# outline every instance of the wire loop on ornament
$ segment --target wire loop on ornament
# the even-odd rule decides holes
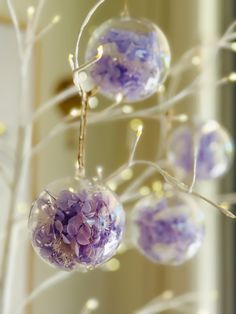
[[[49,190],[45,189],[44,191],[54,200],[56,200],[56,197],[54,196],[53,195]]]
[[[76,68],[74,68],[73,59],[73,55],[70,54],[69,57],[69,61],[71,65],[73,73],[76,74],[76,73],[78,74],[82,72],[94,64],[98,61],[100,60],[103,55],[103,45],[99,46],[97,50],[97,54],[94,58],[82,65]]]
[[[122,13],[121,11],[121,16],[124,17],[130,17],[130,13],[128,4],[128,0],[125,0],[124,3],[124,7]]]

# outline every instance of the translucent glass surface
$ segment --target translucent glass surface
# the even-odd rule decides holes
[[[92,268],[104,263],[114,255],[121,241],[124,228],[125,219],[125,215],[121,205],[114,194],[107,188],[99,182],[72,178],[67,178],[55,182],[49,185],[40,195],[33,205],[30,213],[29,226],[31,234],[33,247],[43,260],[55,267],[68,271],[76,269],[87,268]]]
[[[159,198],[155,195],[148,196],[142,200],[138,202],[134,208],[132,218],[133,240],[138,250],[145,256],[153,262],[162,264],[177,265],[181,264],[193,257],[197,253],[203,242],[205,232],[203,212],[199,210],[198,205],[190,196],[174,191],[167,191],[163,197]]]
[[[101,93],[110,98],[115,100],[118,94],[121,94],[126,102],[135,102],[140,101],[149,97],[155,93],[160,85],[166,79],[170,64],[171,59],[169,46],[166,38],[162,31],[154,24],[147,20],[141,19],[126,18],[117,18],[107,21],[95,30],[91,37],[86,50],[86,61],[92,59],[97,53],[97,48],[102,45],[104,50],[103,57],[95,64],[90,69],[90,75],[94,83],[99,89]]]
[[[197,164],[197,180],[207,180],[217,178],[225,174],[231,166],[234,154],[234,146],[232,138],[226,130],[215,121],[207,121],[209,122],[199,124],[195,126],[187,125],[178,127],[172,134],[170,137],[167,151],[169,162],[181,173],[182,177],[189,177],[193,174],[194,151],[194,146],[198,149]]]

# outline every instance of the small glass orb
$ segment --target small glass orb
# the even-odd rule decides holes
[[[157,92],[158,88],[165,80],[170,67],[171,57],[168,41],[162,31],[154,24],[148,20],[125,17],[121,17],[107,21],[95,30],[90,39],[87,48],[85,57],[86,61],[92,60],[97,53],[97,48],[102,45],[104,53],[101,59],[90,68],[90,75],[95,85],[99,87],[101,93],[112,100],[116,100],[117,95],[123,95],[124,102],[137,102],[145,99]]]
[[[118,247],[121,242],[125,221],[125,214],[121,204],[117,199],[116,195],[98,181],[83,179],[67,178],[55,182],[51,184],[41,193],[39,197],[32,206],[29,221],[29,226],[33,247],[41,258],[50,265],[66,271],[89,269],[102,264],[108,260],[115,254]]]
[[[167,191],[163,196],[159,197],[156,195],[150,195],[140,201],[136,204],[132,213],[132,227],[133,241],[138,250],[145,256],[153,262],[168,265],[180,265],[193,257],[197,253],[201,246],[203,241],[205,232],[204,221],[204,215],[198,208],[198,204],[188,195],[174,191]]]
[[[217,178],[225,174],[232,164],[234,153],[234,146],[232,138],[226,130],[215,121],[212,120],[207,122],[198,124],[194,126],[187,125],[178,127],[171,135],[168,143],[167,154],[169,162],[175,167],[182,178],[191,178],[193,173],[194,155],[194,144],[198,149],[197,166],[196,170],[197,174],[196,179],[199,181]]]

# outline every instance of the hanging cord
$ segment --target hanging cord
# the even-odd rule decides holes
[[[123,10],[121,14],[122,17],[129,17],[130,15],[128,3],[128,0],[125,0],[124,2],[124,6]]]
[[[75,85],[78,89],[79,96],[80,96],[82,100],[80,120],[79,141],[79,149],[77,161],[76,172],[76,177],[84,177],[85,175],[85,154],[86,134],[87,120],[89,105],[89,99],[95,95],[96,95],[97,91],[97,87],[93,88],[92,90],[88,92],[84,90],[84,88],[80,85],[79,80],[79,73],[81,72],[90,65],[98,61],[102,57],[103,51],[102,46],[101,46],[99,47],[98,48],[98,53],[95,57],[95,58],[90,61],[86,64],[81,66],[82,67],[75,68],[75,65],[73,59],[73,55],[69,55],[69,61],[73,72],[74,82]]]
[[[94,96],[97,92],[97,88],[95,88],[89,92],[86,92],[82,90],[82,100],[81,113],[80,120],[79,141],[79,145],[77,161],[76,173],[76,177],[85,177],[85,172],[86,152],[86,135],[87,123],[89,104],[89,99]]]
[[[69,56],[69,62],[73,73],[74,85],[78,88],[78,92],[82,99],[82,104],[80,121],[79,142],[79,149],[77,162],[76,173],[76,177],[85,177],[85,153],[86,133],[87,119],[89,103],[89,98],[93,96],[97,91],[97,87],[90,92],[86,92],[80,82],[79,73],[92,64],[97,61],[102,57],[103,51],[102,46],[98,47],[98,52],[97,56],[86,64],[81,66],[79,62],[79,52],[81,39],[85,29],[94,13],[95,13],[99,6],[105,2],[105,0],[99,0],[89,12],[82,24],[80,31],[78,35],[75,52],[75,57],[71,53]]]
[[[79,140],[79,145],[78,158],[77,163],[78,161],[78,165],[77,169],[76,176],[83,177],[85,176],[85,154],[86,134],[86,128],[87,124],[88,108],[89,96],[87,93],[83,92],[82,93],[82,104],[80,121]]]

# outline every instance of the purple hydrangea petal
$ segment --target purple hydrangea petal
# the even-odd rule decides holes
[[[63,242],[66,244],[70,244],[72,242],[63,234],[62,233]]]
[[[154,196],[149,196],[136,204],[133,214],[133,226],[135,229],[134,233],[136,237],[134,240],[139,251],[153,261],[157,263],[170,264],[174,265],[183,263],[197,253],[203,241],[205,231],[204,222],[204,217],[194,201],[189,196],[177,195],[170,195],[159,199]]]
[[[84,190],[83,189],[73,193],[66,189],[58,193],[58,196],[53,199],[47,205],[48,193],[51,193],[50,189],[41,195],[39,204],[46,204],[39,208],[36,200],[32,208],[30,216],[30,223],[33,227],[32,232],[32,238],[33,246],[42,258],[50,264],[64,270],[72,270],[82,265],[87,266],[95,266],[103,263],[111,257],[115,252],[121,240],[124,226],[124,213],[121,206],[112,193],[102,186],[94,184],[88,184],[88,189]],[[39,215],[44,219],[38,219]],[[53,195],[57,195],[54,190]],[[48,211],[52,213],[49,216]]]
[[[117,94],[122,94],[127,102],[136,102],[149,97],[155,93],[161,83],[165,80],[170,63],[170,52],[168,44],[163,33],[153,24],[149,22],[141,20],[122,18],[118,18],[105,23],[95,31],[90,40],[87,48],[86,59],[89,60],[96,55],[98,46],[102,45],[104,49],[102,58],[90,68],[91,77],[95,84],[100,87],[101,93],[110,98],[115,98]]]
[[[84,215],[89,218],[93,217],[95,215],[96,211],[92,205],[90,201],[85,201],[81,209]]]
[[[79,229],[79,230],[76,237],[77,242],[81,245],[88,245],[91,241],[91,230],[88,224],[83,224]]]
[[[70,223],[67,225],[67,229],[66,230],[68,234],[71,238],[74,238],[76,236],[77,232],[77,226],[72,223]]]
[[[80,252],[79,249],[80,248],[78,244],[75,242],[74,247],[75,254],[78,258],[80,253],[78,252]]]
[[[172,134],[169,140],[168,149],[168,158],[170,162],[184,178],[192,177],[194,160],[194,144],[196,140],[198,147],[197,165],[196,178],[199,181],[208,180],[220,177],[226,173],[232,162],[234,151],[234,145],[231,137],[224,128],[219,125],[216,121],[208,121],[205,123],[196,124],[195,127],[189,125],[178,127]]]
[[[61,221],[57,220],[55,223],[55,227],[58,232],[61,233],[62,233],[63,229],[63,225]]]
[[[69,202],[74,200],[74,193],[73,193],[69,191],[66,190],[62,191],[59,195],[58,199],[56,201],[56,206],[62,210],[64,211],[67,210],[69,205],[68,204]]]

